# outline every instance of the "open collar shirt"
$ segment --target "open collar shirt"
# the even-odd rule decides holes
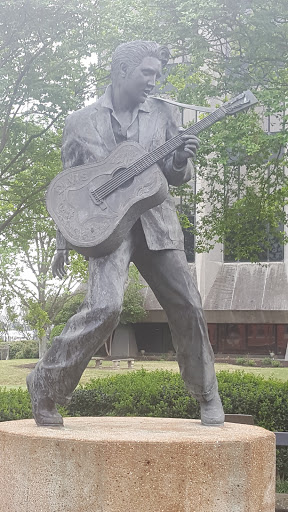
[[[132,120],[126,131],[121,122],[118,118],[113,106],[112,99],[112,88],[111,83],[107,88],[104,94],[102,105],[102,107],[110,109],[110,115],[112,128],[114,135],[116,144],[120,144],[122,142],[132,140],[139,143],[139,111],[143,112],[150,113],[150,109],[148,104],[146,101],[135,108],[132,114]]]

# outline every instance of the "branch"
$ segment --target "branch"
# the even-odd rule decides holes
[[[6,274],[5,279],[8,284],[10,289],[20,298],[22,303],[27,307],[29,307],[29,304],[22,292],[21,293],[20,288],[22,291],[23,287],[21,288],[11,281],[7,275]]]
[[[29,205],[29,200],[31,199],[41,191],[47,188],[47,184],[45,184],[39,188],[31,194],[25,198],[25,200],[20,203],[16,209],[4,222],[0,224],[0,233],[1,233],[9,226],[16,216],[26,209]]]
[[[3,170],[0,175],[0,177],[4,175],[7,171],[17,160],[25,151],[32,141],[33,140],[40,137],[46,133],[51,127],[59,118],[62,114],[62,112],[61,112],[57,114],[57,116],[47,125],[48,126],[36,134],[31,135],[24,145],[21,149],[10,162]]]
[[[21,83],[25,75],[31,66],[34,61],[40,56],[43,50],[48,44],[42,46],[24,66],[22,70],[19,74],[17,78],[13,89],[12,96],[8,105],[6,116],[4,122],[1,142],[0,143],[0,153],[2,152],[5,146],[7,141],[8,127],[10,115],[14,102],[16,94]]]

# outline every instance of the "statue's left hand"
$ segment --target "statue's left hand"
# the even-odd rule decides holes
[[[65,264],[69,266],[69,250],[57,250],[52,262],[52,271],[53,277],[57,277],[61,279],[66,275]]]
[[[179,128],[179,133],[183,141],[183,145],[175,151],[175,155],[174,157],[176,165],[180,167],[182,164],[182,166],[186,164],[188,158],[195,158],[200,142],[198,138],[193,135],[181,134],[184,130],[183,128]]]

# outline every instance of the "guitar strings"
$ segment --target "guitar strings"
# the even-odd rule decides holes
[[[165,154],[169,153],[174,149],[174,145],[177,147],[182,144],[181,136],[177,136],[171,139],[151,153],[143,156],[133,164],[124,170],[122,174],[114,177],[94,191],[99,197],[101,193],[102,198],[104,197],[117,188],[118,186],[126,181],[132,177],[138,174],[143,170],[149,167],[156,162],[162,157],[163,147],[167,148]],[[178,141],[174,140],[178,138]]]
[[[100,200],[104,198],[115,190],[121,185],[134,176],[138,175],[138,174],[155,163],[167,154],[173,151],[183,143],[181,138],[178,134],[175,138],[170,139],[150,154],[142,156],[133,164],[124,170],[123,173],[114,177],[107,182],[91,192],[93,196]],[[183,134],[196,134],[220,119],[225,116],[225,112],[220,108],[194,125],[183,131]]]

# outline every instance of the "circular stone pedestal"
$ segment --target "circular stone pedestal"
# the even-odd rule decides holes
[[[61,429],[37,427],[32,420],[28,420],[0,423],[0,512],[7,512],[275,512],[275,443],[274,434],[258,427],[228,423],[223,428],[205,427],[195,420],[153,418],[121,418],[111,417],[84,418],[65,418],[65,427]]]

